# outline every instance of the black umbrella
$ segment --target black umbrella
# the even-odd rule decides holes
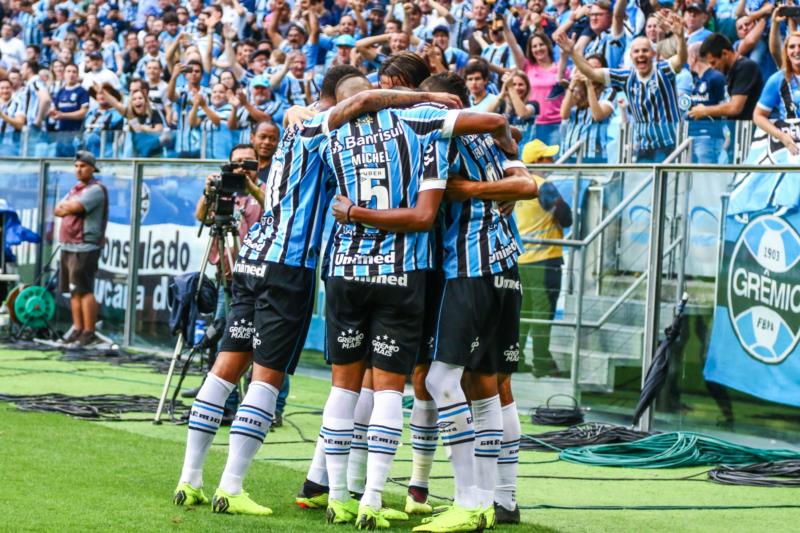
[[[682,316],[688,300],[688,294],[685,293],[677,307],[673,323],[665,329],[665,338],[659,343],[645,378],[639,401],[633,416],[633,425],[637,424],[644,411],[649,407],[663,386],[666,379],[669,365],[669,348],[678,337],[680,333]]]

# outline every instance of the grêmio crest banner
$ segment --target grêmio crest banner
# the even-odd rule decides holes
[[[714,321],[704,374],[706,380],[718,383],[766,400],[800,407],[800,173],[753,173],[737,174],[726,214],[722,255],[719,268]],[[747,162],[761,165],[798,163],[781,145],[758,130]]]

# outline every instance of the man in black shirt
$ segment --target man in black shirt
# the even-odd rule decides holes
[[[689,116],[693,119],[712,118],[726,118],[730,120],[751,120],[763,86],[763,80],[760,69],[757,63],[736,53],[729,39],[720,33],[714,33],[707,37],[702,43],[699,54],[710,66],[726,75],[728,92],[730,98],[728,102],[710,106],[698,105],[689,110]]]

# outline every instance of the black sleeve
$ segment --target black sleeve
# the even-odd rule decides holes
[[[737,95],[748,95],[759,92],[759,83],[761,79],[760,71],[757,63],[751,60],[744,59],[739,61],[734,66],[728,90],[730,96]]]

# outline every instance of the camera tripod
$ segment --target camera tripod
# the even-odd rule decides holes
[[[218,252],[217,276],[225,294],[225,306],[228,307],[229,291],[225,269],[226,260],[232,272],[239,247],[238,228],[238,220],[233,216],[215,217],[214,223],[210,227],[210,233],[201,263],[196,287],[192,296],[196,302],[199,297],[204,273],[210,261],[211,252],[215,244]],[[218,329],[219,324],[215,321],[206,331],[202,340],[196,345],[192,346],[188,354],[170,402],[169,413],[174,420],[174,408],[177,395],[190,366],[191,361],[195,354],[207,348],[215,349],[216,345],[224,330],[224,321]],[[155,424],[161,424],[161,417],[174,373],[176,365],[184,348],[185,340],[183,330],[179,332],[153,422]],[[202,234],[203,226],[201,225],[198,236]]]

